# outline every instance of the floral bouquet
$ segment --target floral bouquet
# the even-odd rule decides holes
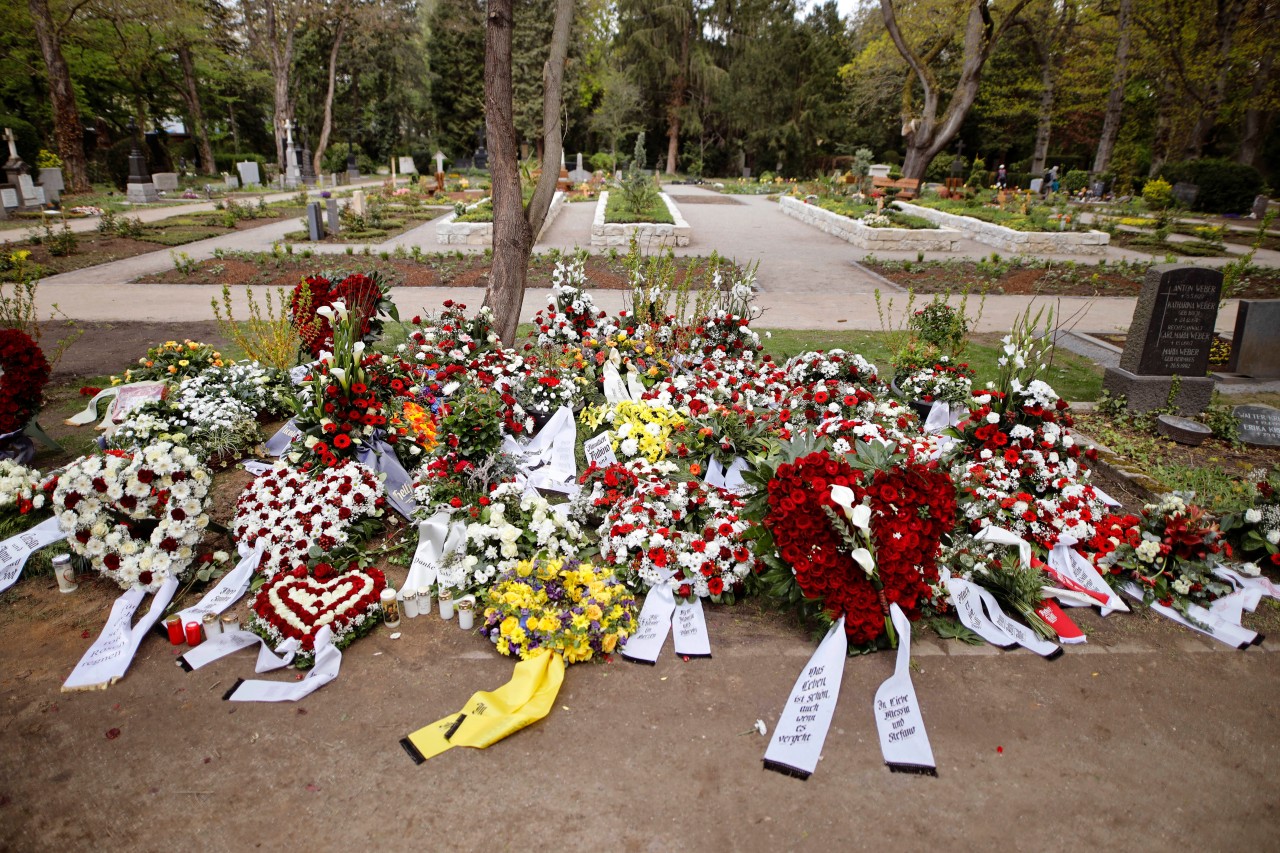
[[[0,334],[0,394],[0,435],[5,436],[23,430],[38,413],[43,402],[43,390],[49,379],[51,367],[37,343],[26,334],[15,329],[1,329]]]
[[[1268,563],[1273,566],[1280,566],[1280,476],[1275,471],[1268,477],[1262,468],[1251,473],[1250,479],[1256,490],[1253,506],[1239,513],[1234,513],[1223,518],[1220,528],[1238,550],[1237,555],[1250,561],[1245,564],[1245,573],[1258,574],[1258,563]]]
[[[482,307],[472,319],[467,316],[465,304],[447,300],[443,302],[444,310],[435,316],[415,316],[411,324],[417,328],[409,334],[409,339],[400,349],[407,362],[433,362],[442,366],[465,365],[478,355],[496,348],[500,340],[493,330],[493,313],[488,306]]]
[[[581,662],[616,651],[637,628],[635,598],[609,569],[568,559],[538,559],[521,562],[501,575],[485,596],[481,633],[493,642],[501,654],[524,659],[543,649],[562,654],[566,663]]]
[[[566,364],[531,359],[526,361],[528,371],[515,394],[517,401],[523,409],[538,418],[547,418],[563,405],[572,408],[582,400],[581,374]]]
[[[1143,590],[1144,605],[1154,601],[1174,608],[1185,615],[1189,604],[1206,605],[1214,599],[1231,591],[1231,587],[1212,574],[1217,555],[1223,551],[1218,525],[1204,509],[1187,501],[1189,496],[1176,492],[1165,496],[1157,503],[1145,505],[1141,518],[1131,516],[1109,516],[1098,525],[1098,532],[1089,544],[1098,555],[1097,564],[1109,582],[1115,585],[1130,580]]]
[[[314,664],[314,646],[317,633],[327,625],[332,631],[334,645],[341,650],[359,637],[368,634],[379,623],[380,595],[387,585],[384,574],[376,568],[363,568],[353,561],[341,573],[335,570],[326,577],[310,574],[302,567],[273,576],[260,588],[252,604],[246,629],[264,638],[274,647],[289,638],[299,639],[301,648],[292,663],[303,670]]]
[[[357,339],[370,343],[381,335],[384,316],[398,320],[397,310],[389,295],[390,285],[375,271],[368,274],[353,273],[334,283],[340,273],[325,272],[306,278],[294,288],[290,304],[291,317],[303,342],[314,358],[334,347],[333,313],[322,313],[321,308],[332,308],[341,302],[358,327]]]
[[[919,400],[927,402],[967,403],[972,395],[973,372],[966,363],[952,364],[947,356],[942,356],[932,366],[913,369],[898,379],[895,385],[905,400]]]
[[[182,343],[168,341],[160,346],[148,349],[146,355],[138,359],[139,367],[126,370],[123,376],[110,376],[112,385],[152,380],[162,380],[179,381],[196,375],[211,367],[222,367],[225,363],[221,354],[210,345],[185,339]]]
[[[623,402],[616,404],[603,404],[584,408],[580,416],[580,421],[594,433],[604,426],[610,436],[612,449],[626,459],[641,456],[653,462],[663,459],[674,449],[672,436],[686,429],[686,420],[675,410],[654,402]]]
[[[60,476],[51,502],[72,552],[89,561],[93,568],[126,589],[138,587],[155,592],[168,577],[182,577],[195,558],[195,548],[210,522],[205,510],[212,477],[195,455],[182,446],[160,441],[134,453],[115,450],[75,460]]]
[[[49,504],[49,497],[54,485],[54,480],[46,478],[36,469],[27,467],[13,460],[0,460],[0,538],[11,536],[34,525]]]
[[[531,321],[538,346],[566,347],[579,345],[599,335],[598,321],[607,316],[596,308],[593,298],[585,288],[590,284],[585,273],[586,251],[580,251],[567,261],[557,261],[552,274],[552,291],[548,298],[548,308],[539,310]]]

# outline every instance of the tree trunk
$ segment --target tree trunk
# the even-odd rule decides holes
[[[87,173],[87,162],[84,147],[84,130],[79,115],[69,70],[63,55],[57,31],[52,20],[47,0],[29,0],[29,7],[35,32],[47,70],[53,113],[55,135],[68,193],[90,192],[91,188]]]
[[[189,44],[181,44],[176,48],[183,75],[183,98],[186,103],[192,134],[196,142],[203,173],[208,176],[214,176],[218,174],[210,143],[197,86],[194,64]]]
[[[1130,42],[1130,25],[1132,10],[1132,0],[1121,0],[1117,22],[1118,30],[1118,38],[1112,83],[1093,165],[1092,171],[1095,175],[1107,171],[1119,131],[1127,79]]]
[[[1261,167],[1261,157],[1262,147],[1274,118],[1274,111],[1259,109],[1257,105],[1265,102],[1264,98],[1266,90],[1269,85],[1273,67],[1274,53],[1269,51],[1262,57],[1251,89],[1250,106],[1245,113],[1242,134],[1236,156],[1237,162],[1257,168]]]
[[[1032,176],[1043,176],[1050,141],[1056,81],[1054,72],[1052,54],[1047,54],[1042,65],[1042,88],[1040,100],[1038,123],[1030,170]]]
[[[1232,0],[1220,4],[1217,25],[1219,35],[1216,60],[1217,72],[1207,88],[1207,92],[1184,148],[1184,159],[1196,159],[1200,158],[1218,119],[1222,104],[1225,99],[1231,65],[1231,53],[1234,43],[1234,36],[1245,8],[1245,0]]]
[[[1171,145],[1172,129],[1171,112],[1175,95],[1172,78],[1165,77],[1162,83],[1157,103],[1157,113],[1152,145],[1152,159],[1148,175],[1150,177],[1157,177],[1168,158]]]
[[[522,307],[528,260],[532,246],[532,232],[524,215],[520,181],[518,140],[514,122],[512,44],[513,0],[488,0],[485,47],[485,110],[494,217],[493,228],[493,261],[484,303],[493,311],[496,331],[505,343],[512,344]]]
[[[313,168],[316,175],[322,175],[322,160],[331,135],[333,118],[333,106],[336,84],[336,69],[337,61],[346,26],[346,16],[340,14],[333,44],[331,48],[328,67],[328,81],[323,120],[319,139],[313,157]]]
[[[682,122],[681,113],[685,105],[685,91],[688,86],[687,74],[689,67],[690,42],[691,36],[689,29],[693,22],[686,26],[681,45],[680,71],[673,84],[670,102],[668,106],[668,144],[665,170],[667,174],[675,174],[677,169],[679,148],[679,136]]]
[[[543,170],[526,211],[526,218],[530,227],[531,240],[536,240],[545,220],[558,183],[560,165],[563,159],[562,102],[564,67],[567,55],[575,0],[557,0],[549,54],[543,68],[543,131],[541,141]]]

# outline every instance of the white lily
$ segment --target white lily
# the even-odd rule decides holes
[[[315,313],[320,316],[324,317],[328,320],[332,320],[334,312],[333,308],[329,306],[321,306],[317,308]]]
[[[868,577],[874,577],[876,568],[874,559],[868,549],[864,548],[858,548],[851,552],[851,556],[863,569],[867,573]]]
[[[871,513],[870,507],[860,503],[855,503],[856,497],[853,491],[848,487],[834,484],[831,488],[831,499],[840,506],[851,523],[858,529],[864,533],[869,533],[869,528]]]
[[[356,360],[361,360],[366,347],[365,343],[362,341],[358,341],[353,345],[352,350]]]

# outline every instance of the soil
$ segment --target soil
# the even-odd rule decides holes
[[[760,850],[871,848],[1028,847],[1030,838],[1064,838],[1103,849],[1268,849],[1274,841],[1280,790],[1272,762],[1280,759],[1280,658],[1270,642],[1243,652],[1209,641],[1148,612],[1101,617],[1088,609],[1069,612],[1089,637],[1057,660],[942,640],[921,624],[914,627],[911,673],[938,766],[938,778],[890,773],[883,763],[871,711],[875,690],[895,670],[892,653],[849,659],[819,768],[807,783],[761,769],[767,739],[753,729],[759,719],[771,731],[817,642],[808,628],[756,600],[705,609],[714,658],[683,661],[667,646],[653,668],[614,660],[571,667],[548,717],[486,750],[457,748],[416,766],[397,743],[406,734],[457,711],[476,690],[492,690],[510,679],[512,667],[487,641],[433,615],[379,628],[344,651],[339,678],[297,703],[229,703],[221,698],[239,677],[291,682],[292,670],[255,676],[251,652],[239,652],[189,674],[174,665],[178,649],[154,633],[144,638],[127,676],[106,690],[63,694],[59,687],[103,626],[119,589],[84,576],[76,593],[61,596],[51,575],[28,572],[0,601],[0,849],[28,851],[288,848],[304,833],[309,847],[327,851],[362,847],[508,850],[550,845],[566,851]],[[216,324],[90,324],[56,369],[60,391],[48,405],[50,431],[92,435],[92,429],[63,427],[60,420],[83,403],[72,391],[77,379],[127,365],[148,345],[186,336],[218,343]],[[233,470],[217,475],[218,519],[249,475]],[[1244,623],[1265,633],[1280,631],[1280,607],[1268,599]],[[388,578],[399,587],[406,570],[392,567]],[[45,469],[57,461],[45,452],[35,462]]]
[[[1180,240],[1167,240],[1157,246],[1144,241],[1143,238],[1149,238],[1150,234],[1137,233],[1121,230],[1112,235],[1111,244],[1125,248],[1132,248],[1140,251],[1154,253],[1169,253],[1197,257],[1220,257],[1229,254],[1225,249],[1211,249],[1200,243],[1190,245]]]
[[[1142,438],[1153,438],[1159,442],[1160,462],[1168,464],[1180,464],[1190,468],[1214,468],[1222,471],[1224,476],[1238,478],[1257,468],[1280,469],[1280,447],[1250,446],[1235,447],[1214,437],[1207,438],[1204,443],[1194,447],[1178,443],[1160,436],[1152,436],[1127,427],[1120,427],[1101,414],[1086,412],[1076,415],[1076,427],[1085,434],[1096,437],[1099,433],[1098,426],[1120,431],[1131,437]]]
[[[1054,266],[1049,268],[1001,265],[996,273],[968,261],[916,262],[888,262],[862,261],[864,265],[898,285],[918,293],[949,293],[967,287],[976,291],[986,288],[992,294],[1080,296],[1136,296],[1141,289],[1145,269],[1122,269],[1078,264]],[[1280,269],[1264,269],[1251,273],[1243,279],[1234,297],[1260,299],[1280,297]]]
[[[144,283],[191,284],[266,285],[292,287],[304,276],[314,273],[318,266],[365,272],[376,269],[396,287],[440,286],[451,287],[486,287],[492,264],[491,255],[433,253],[421,256],[421,260],[364,255],[304,257],[300,254],[245,256],[232,254],[198,263],[191,273],[174,269],[138,279]],[[590,256],[584,266],[592,287],[609,290],[629,289],[627,271],[620,258],[615,260],[602,256]],[[552,255],[538,255],[531,259],[526,287],[534,289],[550,287],[556,260]],[[677,284],[690,274],[700,278],[705,258],[675,258]]]
[[[75,252],[65,256],[52,256],[46,244],[30,245],[26,235],[14,235],[14,239],[6,238],[0,248],[0,252],[10,253],[19,250],[31,251],[27,264],[37,264],[45,269],[49,275],[73,271],[152,252],[161,251],[195,241],[238,231],[249,230],[293,218],[291,215],[238,221],[234,229],[219,225],[199,225],[183,226],[181,230],[190,232],[190,240],[172,240],[163,243],[146,240],[105,235],[95,232],[77,234]]]
[[[340,231],[336,233],[328,231],[320,243],[333,244],[380,242],[398,237],[409,231],[444,215],[447,211],[442,208],[423,212],[409,213],[395,213],[389,218],[404,223],[397,227],[366,232]],[[286,233],[285,242],[295,243],[304,246],[313,242],[307,239],[307,230]]]

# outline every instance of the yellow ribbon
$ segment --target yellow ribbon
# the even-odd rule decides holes
[[[543,718],[550,712],[563,681],[565,665],[562,655],[545,650],[516,664],[511,680],[494,691],[482,691],[475,693],[460,712],[449,715],[408,735],[400,742],[416,763],[420,763],[455,746],[466,746],[483,749]]]

